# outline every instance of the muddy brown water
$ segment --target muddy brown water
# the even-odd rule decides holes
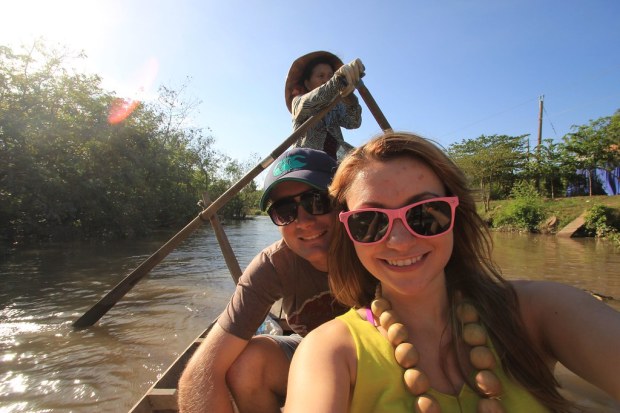
[[[233,284],[212,231],[204,225],[163,261],[92,328],[74,332],[71,324],[115,285],[169,239],[170,233],[146,241],[118,242],[105,245],[64,244],[23,251],[0,258],[0,408],[0,412],[126,412],[179,354],[221,311],[233,290]],[[590,239],[561,239],[550,236],[511,234],[494,234],[495,257],[507,278],[545,279],[565,282],[607,297],[620,298],[620,251],[606,243]],[[242,269],[261,248],[278,239],[278,232],[266,217],[224,226]],[[612,299],[607,302],[620,311],[620,302]]]

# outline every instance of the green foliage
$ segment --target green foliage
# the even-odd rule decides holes
[[[567,153],[565,146],[560,143],[554,143],[552,139],[544,139],[542,143],[536,146],[532,155],[529,160],[527,168],[527,173],[528,177],[538,181],[540,185],[538,190],[542,189],[549,197],[554,198],[565,189],[569,178],[574,175],[575,169],[572,164],[570,154]]]
[[[518,175],[524,168],[526,159],[524,150],[527,135],[514,137],[503,135],[497,135],[487,136],[483,135],[476,139],[471,139],[450,145],[448,152],[451,157],[479,189],[484,202],[486,212],[493,193],[496,196],[507,196]]]
[[[542,198],[532,183],[522,182],[515,183],[511,195],[514,201],[508,205],[497,214],[493,223],[496,228],[501,227],[521,231],[535,232],[541,222],[545,217],[545,213]]]
[[[584,188],[584,193],[592,196],[604,193],[601,182],[596,177],[595,170],[599,168],[611,172],[620,165],[620,109],[612,116],[591,120],[588,125],[572,126],[573,132],[565,136],[562,142],[557,143],[550,139],[545,139],[530,152],[529,137],[525,135],[515,137],[502,135],[481,136],[475,139],[467,139],[449,146],[448,153],[470,180],[472,185],[478,189],[482,197],[485,213],[489,213],[490,201],[507,198],[515,182],[522,180],[533,181],[541,194],[553,198],[565,192],[566,188]]]
[[[591,120],[588,125],[572,125],[573,132],[564,137],[566,151],[571,155],[572,163],[575,168],[587,171],[589,194],[592,195],[596,193],[594,186],[595,177],[595,169],[599,168],[610,171],[620,166],[620,152],[618,148],[618,123],[620,122],[618,112],[612,117],[603,117],[595,120]]]
[[[149,104],[138,103],[123,121],[114,123],[108,122],[108,115],[119,98],[101,88],[99,77],[77,73],[66,66],[70,60],[84,57],[64,51],[48,50],[42,43],[35,43],[30,50],[16,52],[6,47],[0,47],[0,192],[0,233],[5,242],[14,243],[37,240],[59,240],[93,238],[114,238],[139,236],[161,227],[179,227],[198,214],[199,209],[196,204],[204,190],[223,192],[219,187],[228,188],[235,177],[228,171],[229,159],[211,148],[214,140],[201,129],[185,126],[195,103],[185,101],[182,95],[186,85],[176,89],[160,86],[158,100]],[[251,192],[256,190],[255,185],[241,203],[252,201]]]
[[[585,228],[597,237],[605,237],[609,235],[620,231],[620,211],[605,206],[601,204],[594,204],[587,212],[585,216]]]

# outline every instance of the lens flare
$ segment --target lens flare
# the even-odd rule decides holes
[[[118,98],[113,101],[108,112],[108,122],[111,124],[117,124],[128,118],[146,97],[146,95],[154,81],[158,71],[158,62],[154,57],[147,61],[137,73],[136,79],[132,83],[131,89],[135,90],[133,98]]]
[[[141,102],[137,100],[118,98],[112,102],[109,112],[108,117],[108,122],[113,125],[121,122],[127,118],[136,108]]]

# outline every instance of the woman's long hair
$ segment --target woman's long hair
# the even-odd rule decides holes
[[[491,257],[492,243],[489,230],[477,212],[475,202],[463,173],[445,153],[430,141],[410,133],[392,132],[377,137],[350,153],[339,166],[329,190],[338,211],[347,209],[346,201],[351,185],[360,171],[373,161],[384,162],[400,158],[412,158],[423,162],[430,167],[443,183],[446,191],[446,196],[456,196],[460,199],[455,215],[453,252],[445,269],[447,292],[451,308],[453,337],[461,336],[460,324],[456,322],[455,313],[461,294],[475,305],[488,330],[504,368],[512,376],[542,403],[554,412],[568,412],[571,404],[556,391],[558,384],[550,370],[527,336],[520,314],[515,290],[501,275]],[[375,288],[378,281],[361,263],[343,225],[337,225],[333,233],[328,259],[330,288],[335,297],[345,305],[358,308],[369,306],[374,297]]]

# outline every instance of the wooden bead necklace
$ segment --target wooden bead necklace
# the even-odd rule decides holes
[[[388,340],[395,350],[395,358],[398,364],[405,369],[404,376],[405,387],[417,398],[415,405],[415,411],[419,413],[439,413],[441,409],[439,403],[431,395],[427,393],[430,388],[430,381],[425,373],[415,367],[419,361],[419,354],[413,344],[407,342],[408,336],[406,327],[401,323],[393,310],[389,301],[381,296],[381,284],[377,284],[375,299],[371,304],[371,311],[373,316],[386,331]],[[470,351],[470,362],[478,371],[475,376],[475,382],[478,390],[485,396],[478,401],[477,413],[505,413],[499,400],[502,393],[502,384],[492,370],[495,366],[495,359],[491,350],[486,346],[487,340],[487,334],[484,328],[479,322],[479,316],[477,310],[471,303],[465,302],[459,304],[456,311],[457,317],[461,323],[464,342],[472,347]]]

